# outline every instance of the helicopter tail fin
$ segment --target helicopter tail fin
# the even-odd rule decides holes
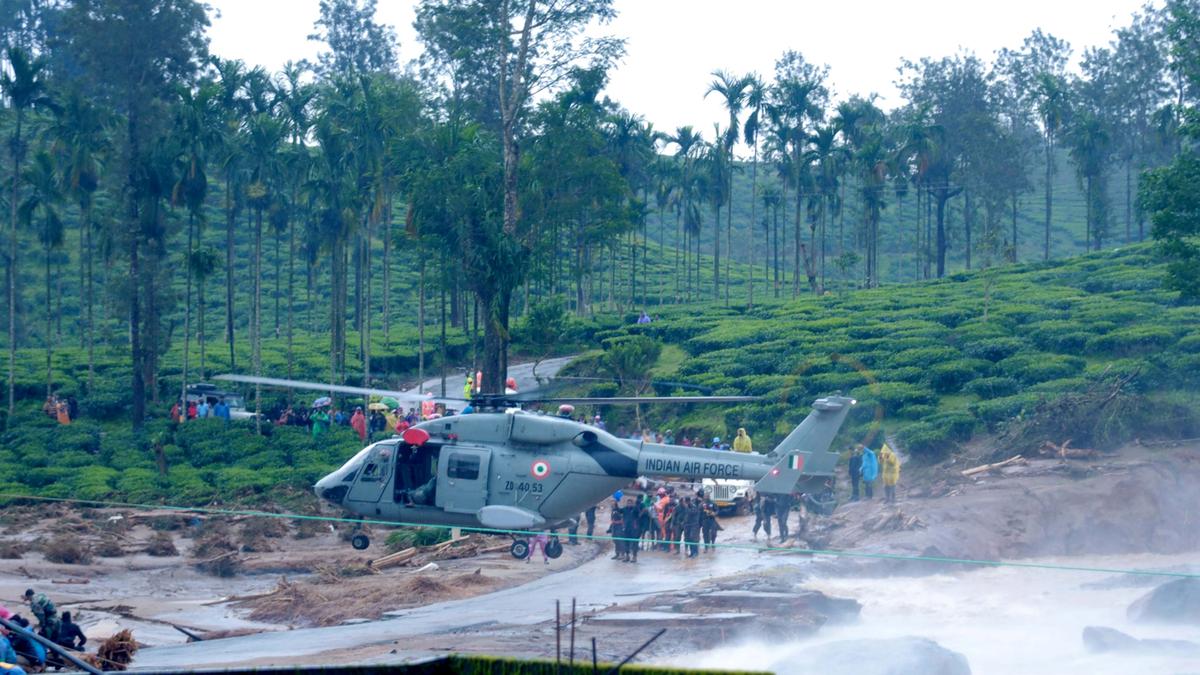
[[[780,459],[793,453],[802,451],[807,454],[823,453],[829,449],[850,410],[858,402],[853,399],[841,396],[831,396],[818,399],[814,402],[812,411],[783,441],[768,454],[769,457]]]
[[[788,494],[792,492],[804,472],[805,462],[809,453],[803,452],[795,452],[785,456],[762,477],[755,485],[756,493],[777,494]]]

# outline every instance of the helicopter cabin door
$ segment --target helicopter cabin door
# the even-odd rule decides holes
[[[396,448],[394,443],[377,443],[365,458],[359,469],[355,482],[346,498],[348,502],[356,502],[370,504],[377,504],[383,496],[385,489],[389,486],[395,462]]]
[[[488,479],[491,453],[490,449],[452,445],[443,447],[438,464],[438,488],[436,494],[436,505],[450,513],[474,513],[487,504],[488,490]]]

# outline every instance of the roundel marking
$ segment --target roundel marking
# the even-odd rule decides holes
[[[531,467],[531,474],[535,479],[539,480],[543,479],[549,475],[551,470],[550,464],[544,460],[535,460]]]

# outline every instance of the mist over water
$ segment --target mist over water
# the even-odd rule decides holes
[[[1140,578],[1094,573],[1018,568],[985,568],[920,577],[808,579],[802,586],[834,596],[854,598],[863,605],[860,620],[855,624],[825,627],[813,638],[782,644],[756,640],[704,652],[665,659],[667,663],[683,666],[772,671],[782,675],[812,673],[812,666],[801,655],[806,648],[835,641],[867,641],[908,636],[925,637],[966,656],[974,675],[1022,673],[1031,675],[1071,673],[1110,675],[1137,673],[1200,673],[1200,660],[1195,656],[1159,653],[1089,653],[1082,642],[1082,630],[1088,625],[1112,627],[1140,639],[1173,639],[1200,642],[1200,626],[1131,623],[1125,614],[1130,603],[1171,578]],[[1066,557],[1038,560],[1049,563],[1127,569],[1168,569],[1200,562],[1195,554],[1187,555],[1144,555]]]

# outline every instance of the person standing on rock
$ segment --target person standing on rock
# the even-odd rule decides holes
[[[867,500],[873,499],[873,491],[874,481],[878,478],[879,466],[875,452],[868,447],[862,447],[862,469],[861,469],[864,493]]]
[[[900,461],[897,455],[885,442],[882,446],[879,455],[880,470],[884,489],[884,502],[896,503],[896,488],[900,475]]]
[[[860,497],[860,493],[859,484],[862,478],[862,446],[860,445],[853,448],[848,463],[848,470],[851,487],[851,501],[858,501]]]
[[[752,529],[753,538],[757,540],[757,534],[761,526],[764,530],[769,541],[772,533],[772,526],[771,522],[775,512],[775,504],[772,496],[763,494],[758,497],[755,510],[755,522]]]

